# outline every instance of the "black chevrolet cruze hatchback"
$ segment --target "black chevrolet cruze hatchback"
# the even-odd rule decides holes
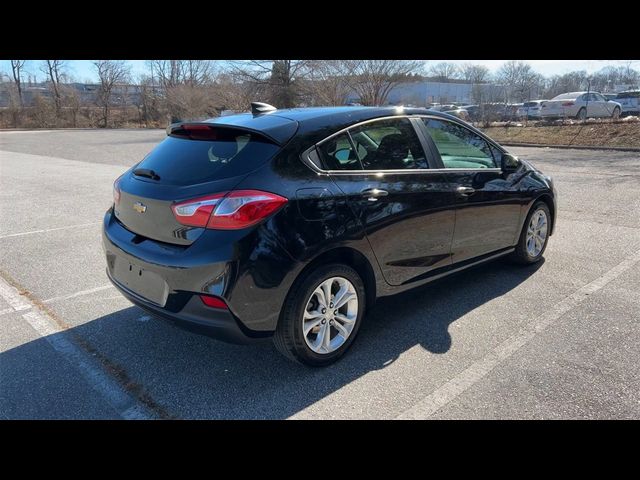
[[[342,356],[355,339],[367,309],[372,307],[376,298],[408,289],[482,262],[508,255],[522,264],[540,261],[555,223],[556,197],[552,180],[464,122],[452,116],[423,109],[392,107],[347,107],[277,110],[264,104],[253,104],[253,112],[198,122],[181,122],[168,127],[168,137],[141,161],[118,178],[114,185],[114,206],[105,214],[103,236],[109,278],[129,300],[148,311],[185,327],[237,344],[272,336],[278,349],[289,358],[313,366],[327,365]]]

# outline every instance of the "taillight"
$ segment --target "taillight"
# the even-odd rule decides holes
[[[209,307],[214,308],[228,310],[228,307],[224,300],[218,297],[214,296],[200,295],[200,298],[205,305]]]
[[[184,225],[215,229],[230,230],[246,228],[255,224],[266,218],[285,204],[289,200],[276,194],[254,190],[238,190],[194,199],[178,203],[171,207],[177,220]]]
[[[217,204],[221,201],[225,194],[222,193],[204,197],[201,197],[172,205],[172,209],[177,221],[184,225],[199,227],[206,227],[211,217],[213,211]]]
[[[121,195],[120,187],[119,186],[122,176],[120,176],[114,181],[113,188],[113,195],[114,205],[116,206],[119,204]]]
[[[573,106],[574,104],[574,102],[566,102],[562,103],[562,106]]]

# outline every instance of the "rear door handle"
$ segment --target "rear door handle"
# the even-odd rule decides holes
[[[374,188],[369,188],[361,191],[361,195],[364,197],[367,197],[368,200],[374,202],[378,200],[378,197],[388,196],[388,191],[382,189]]]
[[[461,186],[456,189],[457,194],[460,196],[464,196],[464,197],[472,195],[476,191],[474,188],[466,186]]]

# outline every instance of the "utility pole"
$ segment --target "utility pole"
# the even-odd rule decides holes
[[[588,77],[588,84],[586,101],[585,112],[585,117],[583,121],[584,122],[586,123],[586,120],[588,116],[588,108],[590,96],[590,91],[591,77]]]

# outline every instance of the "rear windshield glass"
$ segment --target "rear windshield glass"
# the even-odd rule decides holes
[[[534,107],[539,106],[539,102],[533,101],[531,102],[525,102],[523,106],[526,107]]]
[[[213,140],[198,140],[169,136],[163,141],[139,164],[138,168],[153,170],[160,178],[159,183],[184,185],[201,183],[217,179],[227,178],[247,173],[259,167],[276,154],[280,147],[257,135],[241,130],[219,129],[216,133],[217,138]]]

